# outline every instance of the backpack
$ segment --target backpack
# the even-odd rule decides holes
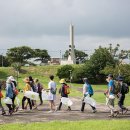
[[[94,94],[92,86],[90,84],[86,84],[87,89],[88,93],[89,94],[93,95]]]
[[[70,94],[70,87],[68,85],[64,85],[64,94]]]
[[[115,93],[116,95],[120,92],[120,88],[121,88],[120,84],[118,83],[114,80],[114,87],[112,91],[114,95]]]
[[[51,93],[55,95],[57,90],[56,88],[55,91],[52,87],[50,90]]]
[[[38,92],[41,92],[43,88],[43,87],[39,82],[38,84]]]
[[[122,84],[123,93],[125,94],[129,93],[129,86],[125,83]]]

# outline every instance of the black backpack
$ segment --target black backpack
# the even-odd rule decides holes
[[[125,94],[129,93],[129,86],[125,83],[123,83],[122,86],[123,93]]]

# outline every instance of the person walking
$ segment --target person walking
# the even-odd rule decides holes
[[[2,113],[2,115],[5,115],[6,113],[3,106],[2,105],[1,99],[3,98],[2,89],[2,83],[0,81],[0,106]]]
[[[39,81],[39,79],[35,78],[34,81],[35,85],[37,88],[37,93],[39,94],[40,104],[38,105],[42,105],[43,104],[42,95],[43,86],[42,85]]]
[[[54,76],[52,75],[48,78],[50,78],[50,82],[48,84],[48,91],[49,89],[48,95],[50,107],[50,111],[48,112],[52,112],[57,110],[55,105],[56,93],[57,88],[56,87],[56,83],[52,80],[54,80]]]
[[[12,105],[13,111],[14,111],[16,107],[15,103],[15,99],[17,95],[16,94],[15,92],[17,85],[16,81],[13,76],[11,76],[7,78],[11,80],[11,86],[13,90],[13,92]],[[17,109],[18,109],[18,108],[17,107]]]
[[[115,115],[115,117],[119,114],[119,110],[118,112],[114,107],[115,96],[114,93],[115,89],[114,91],[115,87],[113,77],[112,73],[111,75],[110,73],[107,77],[106,81],[108,82],[108,88],[106,93],[104,94],[106,94],[107,102],[108,103],[106,103],[109,108],[110,108],[111,114],[110,113],[109,117],[114,117]]]
[[[11,80],[9,79],[7,79],[6,84],[6,98],[8,98],[12,100],[13,96],[13,90],[11,84]],[[10,104],[6,104],[9,109],[9,114],[12,115],[13,111],[12,105]]]
[[[83,97],[81,109],[81,112],[84,112],[85,105],[85,101],[84,101],[86,96],[92,97],[93,93],[93,91],[92,87],[87,78],[83,78],[84,85],[83,86]],[[89,104],[91,107],[93,111],[94,114],[96,111],[96,107]]]
[[[25,78],[24,81],[26,84],[24,88],[24,92],[29,91],[31,91],[31,88],[29,78]],[[24,110],[25,109],[24,104],[25,101],[27,100],[30,107],[30,110],[32,110],[32,107],[31,100],[25,96],[24,96],[22,100],[22,110]]]
[[[66,89],[68,88],[69,89],[65,80],[66,79],[62,79],[59,81],[61,84],[61,88],[59,90],[59,94],[61,94],[61,98],[64,97],[68,98],[68,94]],[[60,102],[58,109],[59,110],[61,110],[62,104],[62,102]],[[69,105],[67,110],[69,110],[70,112],[71,108]]]
[[[128,89],[128,85],[127,84],[123,82],[123,77],[122,76],[118,76],[117,79],[116,79],[120,86],[120,90],[117,96],[119,100],[118,101],[118,105],[120,109],[120,110],[122,113],[122,114],[127,112],[128,110],[129,109],[124,106],[125,95],[125,93],[126,95],[129,90],[125,90]]]

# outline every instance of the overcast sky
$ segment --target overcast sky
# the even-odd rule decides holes
[[[64,51],[68,49],[69,41],[69,26],[71,22],[74,26],[75,34],[75,40],[74,38],[76,49],[83,50],[87,50],[89,53],[100,45],[103,46],[108,46],[109,43],[112,43],[114,47],[117,43],[121,45],[121,49],[130,49],[130,0],[0,0],[0,53],[2,53],[6,50],[2,50],[4,49],[13,48],[11,47],[26,45],[35,48],[48,49],[52,57],[60,56],[60,50]]]

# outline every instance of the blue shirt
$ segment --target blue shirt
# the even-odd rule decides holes
[[[7,83],[6,86],[6,97],[13,98],[13,89],[11,85],[12,84]]]
[[[85,82],[84,87],[87,87],[87,90],[88,94],[93,95],[93,90],[91,85],[87,83],[86,84]]]
[[[114,81],[112,80],[110,80],[108,84],[108,89],[112,88],[111,89],[109,93],[109,95],[113,95],[114,93]]]

